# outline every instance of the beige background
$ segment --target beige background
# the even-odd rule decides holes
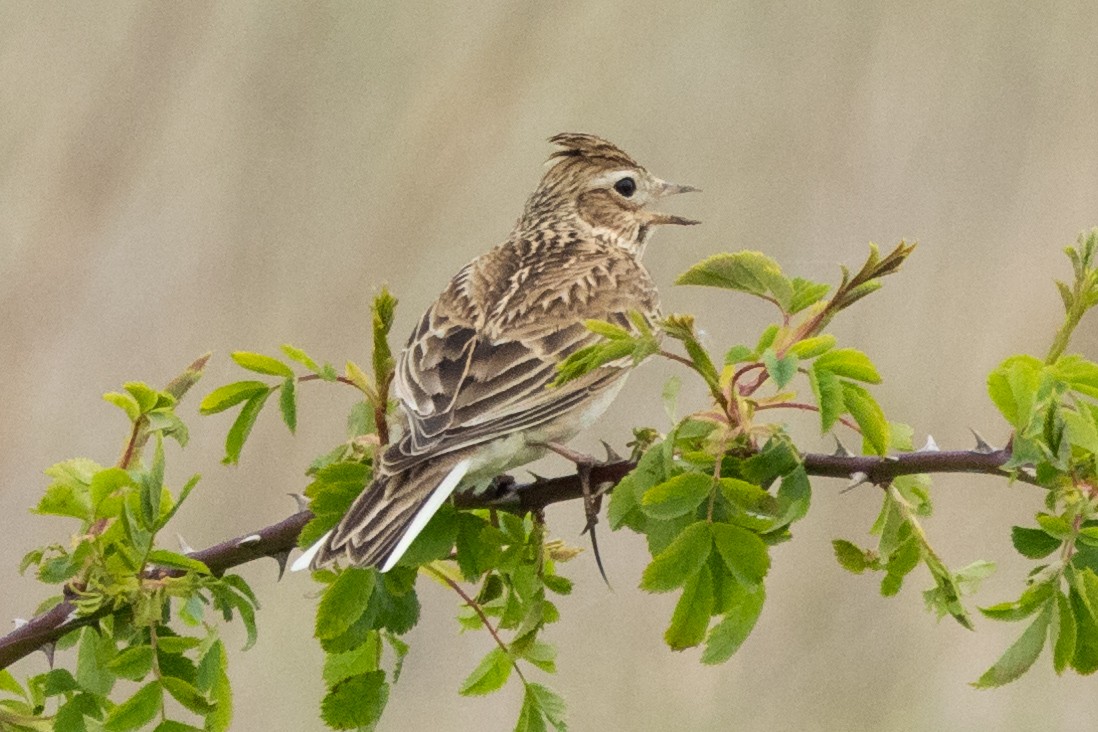
[[[460,265],[503,238],[539,178],[553,132],[591,130],[617,142],[660,175],[705,189],[673,207],[706,225],[660,233],[647,256],[668,310],[700,311],[715,346],[753,338],[771,313],[745,299],[670,287],[675,274],[708,253],[743,248],[764,249],[794,274],[834,279],[838,262],[859,263],[867,242],[917,238],[921,246],[901,276],[833,328],[836,335],[874,356],[887,380],[876,392],[889,413],[949,448],[970,445],[969,424],[1001,442],[1008,434],[985,397],[984,375],[1010,352],[1044,352],[1061,311],[1051,278],[1068,276],[1061,248],[1098,220],[1098,137],[1095,133],[1098,10],[1091,3],[902,3],[661,3],[237,4],[0,4],[0,379],[3,573],[0,618],[27,614],[48,591],[14,571],[16,559],[34,545],[64,539],[64,524],[25,512],[45,485],[42,468],[75,454],[113,462],[126,425],[98,396],[133,378],[160,384],[209,348],[217,352],[201,391],[236,377],[226,352],[295,343],[323,359],[366,359],[368,300],[382,281],[400,295],[399,338]],[[602,537],[614,592],[603,587],[587,555],[568,568],[578,585],[548,637],[560,646],[560,675],[547,681],[567,698],[574,730],[637,729],[969,730],[1078,729],[1098,712],[1093,679],[1055,678],[1045,657],[1025,679],[1003,690],[978,692],[967,687],[1021,629],[980,620],[975,635],[924,614],[919,593],[929,579],[919,571],[898,599],[881,599],[874,578],[846,575],[831,559],[830,538],[864,539],[879,499],[869,487],[840,495],[838,481],[818,480],[812,512],[792,542],[775,550],[766,613],[740,654],[722,667],[702,667],[695,652],[671,654],[660,639],[674,599],[634,590],[643,561],[641,541],[624,533]],[[341,437],[349,393],[312,384],[302,390],[301,434],[293,439],[267,414],[235,470],[217,464],[228,418],[199,418],[188,401],[193,447],[169,453],[175,483],[200,470],[205,480],[177,523],[191,545],[202,546],[286,516],[310,458]],[[321,691],[308,578],[296,575],[275,586],[273,561],[245,568],[263,602],[258,647],[230,659],[238,690],[235,730],[313,730]],[[487,700],[457,697],[458,683],[491,646],[484,634],[457,634],[454,596],[424,582],[424,612],[381,729],[510,729],[521,697],[517,685]],[[988,605],[1016,592],[1027,565],[1011,559],[1008,526],[1029,518],[1042,499],[1034,490],[987,478],[955,477],[937,481],[937,514],[928,527],[951,565],[986,557],[1002,563],[978,601]],[[674,365],[645,365],[600,427],[576,444],[625,443],[629,423],[667,424],[657,394]],[[578,505],[550,512],[554,530],[573,538],[583,522]],[[1098,358],[1097,315],[1084,322],[1075,349]],[[806,444],[824,446],[806,420],[799,429]],[[18,665],[24,675],[44,668],[38,655]],[[694,388],[682,395],[685,408],[702,404]]]

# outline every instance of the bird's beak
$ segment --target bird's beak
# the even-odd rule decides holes
[[[658,184],[659,186],[656,192],[656,196],[661,198],[670,195],[692,192],[700,192],[700,189],[693,186],[672,183],[660,180]]]
[[[699,192],[700,189],[689,185],[677,184],[659,180],[654,194],[658,198],[682,193]],[[675,215],[651,212],[648,217],[648,223],[659,225],[669,224],[678,225],[695,225],[701,222]]]

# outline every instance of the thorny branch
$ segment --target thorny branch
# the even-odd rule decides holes
[[[971,473],[1005,476],[1002,466],[1011,458],[1009,446],[996,450],[987,448],[981,439],[978,449],[970,451],[924,451],[905,453],[889,457],[813,454],[804,454],[804,465],[808,475],[849,479],[852,485],[867,483],[882,485],[901,475],[925,473]],[[265,556],[278,560],[280,573],[290,551],[296,546],[297,536],[313,515],[307,510],[302,510],[273,525],[188,554],[207,565],[215,575]],[[522,513],[541,510],[550,505],[583,497],[582,484],[577,474],[518,484],[509,476],[500,476],[490,489],[479,495],[459,495],[454,500],[460,508],[492,508]],[[0,668],[4,668],[39,649],[48,646],[70,631],[96,622],[105,612],[84,616],[75,616],[75,607],[66,596],[65,600],[0,638]],[[617,483],[635,467],[635,462],[622,459],[592,466],[590,477],[593,486]],[[1030,482],[1026,475],[1017,475],[1017,479]]]

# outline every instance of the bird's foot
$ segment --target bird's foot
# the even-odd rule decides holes
[[[603,496],[613,485],[606,483],[593,488],[591,484],[591,475],[593,467],[622,459],[604,442],[607,453],[607,461],[601,461],[591,456],[574,450],[558,443],[546,443],[545,448],[565,458],[574,464],[579,478],[583,495],[586,524],[581,534],[589,534],[596,563],[601,576],[609,588],[610,584],[604,568],[598,546],[595,528],[597,524]]]

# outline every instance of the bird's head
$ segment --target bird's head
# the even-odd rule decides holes
[[[573,216],[590,227],[596,235],[640,254],[656,226],[666,224],[691,225],[699,222],[679,216],[650,210],[649,206],[668,195],[699,190],[691,186],[670,183],[654,176],[627,154],[611,143],[594,135],[578,133],[561,133],[549,139],[561,148],[550,156],[550,168],[527,204],[523,223],[534,226],[552,224],[555,218]]]

